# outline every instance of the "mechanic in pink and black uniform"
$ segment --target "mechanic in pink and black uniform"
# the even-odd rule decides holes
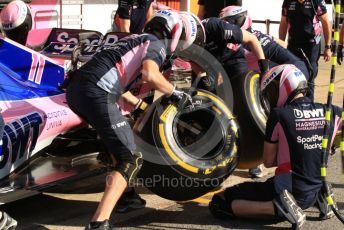
[[[67,101],[71,109],[95,128],[106,146],[115,167],[108,177],[105,191],[91,222],[86,229],[111,229],[108,220],[117,201],[130,181],[134,179],[142,164],[142,154],[137,152],[131,128],[115,104],[120,96],[131,89],[132,85],[139,81],[145,81],[168,97],[170,101],[191,100],[190,95],[178,90],[159,72],[166,58],[166,54],[188,48],[185,44],[188,36],[184,34],[185,29],[182,21],[177,13],[165,10],[158,11],[145,27],[145,34],[139,35],[132,35],[120,40],[112,47],[101,51],[78,70],[72,74],[70,82],[67,88]],[[131,103],[139,108],[142,101],[137,99]]]
[[[325,1],[323,0],[284,0],[282,7],[282,14],[279,29],[279,38],[284,41],[288,32],[288,49],[294,54],[302,59],[302,55],[298,49],[302,49],[308,58],[312,66],[312,76],[310,76],[309,83],[310,98],[314,101],[314,79],[316,78],[318,71],[318,62],[320,55],[320,48],[321,30],[323,30],[325,40],[324,60],[329,61],[332,55],[331,48],[331,26],[329,22]],[[321,27],[322,24],[323,29]]]
[[[299,58],[279,44],[276,38],[272,37],[252,28],[252,20],[246,9],[242,7],[238,6],[229,6],[221,10],[220,18],[230,23],[238,25],[242,29],[246,30],[256,36],[260,43],[264,52],[265,57],[270,60],[270,67],[283,64],[292,64],[302,71],[308,81],[309,77],[309,71],[304,61]],[[255,63],[255,57],[250,51],[248,55],[246,52],[246,58],[248,58]],[[244,46],[248,50],[250,49]]]
[[[152,5],[153,0],[119,0],[118,4],[118,8],[114,20],[114,25],[119,31],[124,32],[128,32],[137,34],[141,34],[145,25],[146,21],[150,19],[153,14],[153,10]]]
[[[258,64],[260,69],[263,74],[268,70],[269,66],[267,58],[265,59],[264,53],[257,38],[247,31],[242,29],[236,25],[226,22],[218,18],[212,17],[213,18],[204,19],[202,23],[204,27],[206,35],[206,40],[205,49],[209,52],[221,62],[228,75],[230,79],[245,76],[249,70],[248,69],[247,64],[244,53],[244,50],[241,44],[245,44],[249,46],[253,53],[257,56],[258,60]]]
[[[212,213],[218,217],[239,217],[272,218],[276,216],[284,217],[293,224],[300,227],[306,219],[302,209],[306,209],[315,205],[319,207],[321,220],[329,218],[334,215],[329,209],[321,191],[322,183],[320,172],[321,160],[321,147],[325,121],[325,105],[312,102],[309,98],[304,96],[307,90],[307,80],[300,70],[293,65],[281,65],[272,68],[262,79],[261,84],[262,97],[270,104],[270,113],[267,122],[264,147],[263,160],[266,167],[276,167],[275,176],[264,182],[246,182],[226,189],[223,193],[214,196],[209,206]],[[341,125],[341,109],[336,106],[332,106],[329,140],[333,140],[334,136]]]

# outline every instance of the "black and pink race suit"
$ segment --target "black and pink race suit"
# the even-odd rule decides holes
[[[284,189],[291,191],[301,208],[305,209],[311,206],[315,203],[317,194],[322,186],[322,182],[320,172],[321,161],[322,141],[324,132],[325,118],[325,107],[323,104],[313,103],[308,97],[303,97],[297,99],[281,108],[274,108],[271,112],[267,121],[266,136],[266,141],[272,143],[278,143],[277,164],[277,168],[275,172],[274,183],[276,192],[279,193]],[[341,124],[341,110],[336,106],[332,106],[329,141],[332,143],[335,135]]]
[[[114,155],[117,161],[125,161],[132,160],[132,156],[130,152],[136,149],[132,131],[130,126],[115,104],[123,93],[129,90],[136,84],[143,80],[141,78],[142,62],[146,60],[151,60],[157,63],[160,68],[163,64],[166,57],[166,50],[164,44],[154,36],[149,34],[143,34],[141,35],[132,35],[117,41],[114,45],[107,49],[101,51],[92,57],[92,59],[85,64],[73,74],[71,81],[67,89],[67,101],[71,109],[95,128],[105,144],[109,152]]]

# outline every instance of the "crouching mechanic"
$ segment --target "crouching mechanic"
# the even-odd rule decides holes
[[[244,49],[242,48],[241,44],[247,45],[256,56],[258,59],[258,64],[261,71],[263,74],[267,71],[269,67],[269,63],[267,59],[265,59],[264,53],[257,38],[247,31],[242,29],[236,25],[226,22],[218,18],[209,18],[203,20],[202,23],[205,29],[206,36],[206,40],[205,49],[218,59],[222,63],[225,70],[230,79],[233,79],[238,77],[245,76],[249,70],[247,64],[244,53]]]
[[[272,37],[252,28],[252,20],[250,16],[245,8],[240,6],[229,6],[221,10],[220,18],[230,23],[238,25],[242,29],[246,30],[256,36],[260,43],[262,47],[265,57],[270,60],[270,67],[283,64],[292,64],[302,71],[308,81],[309,77],[309,70],[306,65],[305,62],[285,48],[280,44],[285,43],[277,38]],[[248,60],[249,65],[257,63],[256,58],[254,54],[250,51],[250,47],[245,46],[244,48],[249,52],[245,52],[245,55]],[[254,69],[257,69],[256,65]]]
[[[250,33],[237,26],[226,22],[218,18],[213,17],[202,20],[200,26],[204,27],[205,35],[205,42],[204,49],[214,56],[223,66],[230,80],[244,76],[249,72],[243,49],[241,44],[245,44],[250,47],[252,51],[258,58],[258,63],[262,73],[267,71],[269,67],[268,62],[265,58],[263,51],[257,38]],[[207,76],[201,78],[198,87],[212,92],[215,92],[215,76]],[[201,75],[202,68],[191,62],[192,67],[196,74]],[[194,17],[199,20],[196,16],[188,12],[181,12],[181,17]],[[193,81],[197,79],[193,76]]]
[[[142,80],[150,83],[152,87],[160,91],[173,102],[183,100],[187,101],[191,100],[190,95],[178,90],[164,78],[160,71],[167,54],[187,47],[183,46],[183,25],[178,14],[171,11],[158,11],[145,27],[145,34],[139,35],[132,35],[120,40],[112,47],[101,51],[78,70],[72,74],[67,90],[67,101],[71,109],[95,128],[106,146],[113,160],[114,169],[108,176],[104,193],[91,222],[85,229],[112,229],[108,220],[115,205],[124,190],[140,169],[142,162],[142,154],[135,151],[136,148],[131,128],[118,109],[114,104],[123,93],[130,90],[133,84]],[[138,99],[133,104],[139,103]]]
[[[267,123],[263,157],[265,167],[276,167],[275,176],[264,182],[247,182],[228,188],[223,192],[214,196],[209,205],[210,210],[214,216],[232,218],[236,217],[261,218],[269,218],[280,217],[285,218],[296,227],[300,227],[305,222],[305,214],[301,211],[315,205],[319,207],[321,219],[329,218],[333,215],[324,201],[324,197],[321,192],[322,182],[320,173],[321,159],[321,146],[324,124],[325,105],[313,102],[308,98],[304,96],[307,90],[307,80],[300,70],[293,65],[281,65],[272,68],[262,79],[261,84],[262,95],[270,104],[270,112]],[[332,106],[330,133],[329,139],[333,141],[333,137],[342,124],[340,118],[341,112],[339,107]],[[304,119],[312,113],[313,119]]]

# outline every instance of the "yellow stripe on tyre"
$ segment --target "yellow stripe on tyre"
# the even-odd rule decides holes
[[[173,105],[169,105],[163,112],[160,117],[159,130],[159,136],[164,149],[171,159],[178,165],[182,168],[188,171],[196,174],[202,172],[206,175],[211,174],[218,166],[215,166],[201,170],[196,167],[186,163],[173,151],[168,143],[165,132],[165,124],[168,119],[168,117],[171,113],[176,111],[178,109]],[[233,121],[234,117],[230,110],[220,100],[214,96],[201,91],[197,91],[197,95],[206,97],[215,102],[219,108],[215,109],[216,105],[211,108],[217,113],[222,111],[226,114],[229,119]],[[231,154],[229,155],[231,156],[229,161],[225,160],[218,165],[222,165],[225,163],[232,162],[233,158],[233,154],[237,151],[236,143],[234,141],[234,146]],[[234,133],[237,134],[238,128],[235,122],[232,122],[231,128]]]

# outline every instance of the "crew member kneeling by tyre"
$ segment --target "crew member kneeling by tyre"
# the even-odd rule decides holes
[[[86,229],[111,229],[108,219],[119,198],[128,184],[136,175],[142,164],[142,153],[134,152],[136,148],[131,128],[114,103],[125,92],[136,82],[141,80],[140,72],[143,80],[150,83],[152,87],[158,90],[175,102],[191,97],[184,92],[176,90],[174,86],[166,80],[159,70],[162,66],[168,53],[174,52],[187,47],[182,46],[183,24],[178,14],[173,11],[158,11],[145,27],[146,34],[129,36],[119,41],[112,47],[100,52],[78,70],[72,74],[70,82],[67,88],[67,100],[71,109],[95,128],[105,144],[113,160],[114,170],[109,174],[103,196],[93,217]],[[139,104],[141,100],[138,100],[132,104]]]
[[[215,195],[209,205],[211,213],[218,217],[241,217],[266,218],[281,217],[288,220],[297,228],[305,222],[305,215],[302,210],[316,205],[320,211],[320,219],[327,219],[334,215],[329,208],[321,191],[322,183],[320,172],[321,162],[321,145],[324,126],[325,105],[313,102],[308,98],[304,96],[308,90],[307,81],[303,73],[292,64],[273,67],[262,79],[261,84],[262,96],[270,105],[270,113],[266,127],[266,134],[264,146],[263,160],[266,167],[277,167],[274,177],[264,182],[247,182],[228,188],[221,194]],[[341,113],[340,108],[332,106],[329,140],[333,140],[333,136],[340,127],[341,123],[340,117]]]

